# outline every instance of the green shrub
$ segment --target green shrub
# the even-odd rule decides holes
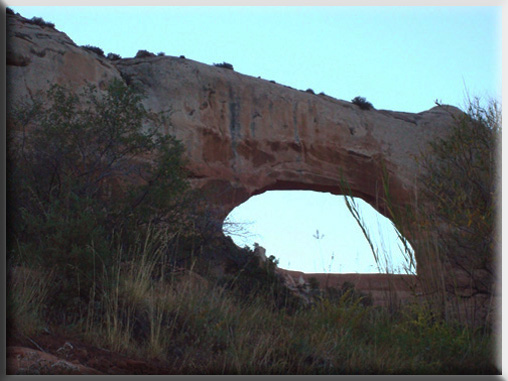
[[[19,109],[14,118],[22,133],[11,132],[9,146],[9,163],[10,195],[12,203],[10,240],[17,243],[9,252],[15,257],[21,251],[28,255],[32,264],[55,269],[54,306],[69,306],[74,299],[77,306],[88,297],[91,287],[102,279],[101,273],[110,267],[116,254],[114,248],[123,247],[127,253],[138,228],[145,225],[166,226],[178,218],[180,199],[187,186],[182,158],[183,146],[172,137],[158,133],[163,117],[148,112],[141,103],[141,96],[117,80],[113,80],[102,95],[94,86],[89,86],[79,97],[55,85],[47,92],[47,102],[38,101],[32,106]]]
[[[231,70],[234,70],[233,65],[229,63],[225,62],[221,63],[214,63],[213,65],[217,67],[223,68]]]
[[[82,45],[81,47],[86,49],[87,50],[91,51],[95,53],[101,57],[105,57],[104,52],[101,48],[95,46],[87,45]]]
[[[154,57],[157,56],[153,53],[146,50],[139,50],[136,54],[135,58],[141,58]]]
[[[351,100],[351,102],[354,104],[358,106],[363,110],[368,110],[373,109],[373,105],[369,102],[363,97],[358,96]]]
[[[373,303],[371,295],[366,294],[359,291],[355,289],[354,284],[350,282],[344,282],[340,288],[332,288],[330,287],[326,288],[321,296],[333,302],[339,302],[344,305],[349,305],[358,304],[362,306],[372,306]]]
[[[496,278],[495,255],[501,244],[496,219],[501,202],[500,187],[500,173],[496,166],[501,141],[501,106],[495,101],[491,101],[484,108],[477,99],[469,101],[465,111],[452,113],[453,121],[449,126],[447,135],[432,141],[420,155],[415,158],[419,168],[417,180],[418,192],[416,202],[403,208],[396,207],[392,196],[386,167],[382,164],[381,180],[383,193],[381,199],[397,229],[404,249],[405,267],[409,273],[416,273],[415,252],[419,253],[419,287],[436,316],[447,321],[459,321],[488,329],[492,323]],[[378,265],[383,263],[382,253],[375,247],[357,207],[348,195],[346,204],[359,224],[371,247],[372,252]],[[350,189],[345,184],[345,194],[350,194]],[[410,245],[405,237],[414,238]]]
[[[113,61],[118,60],[120,60],[122,58],[119,54],[113,53],[110,52],[106,57],[108,59]]]
[[[319,290],[319,281],[314,277],[310,277],[308,281],[310,289],[313,290]]]
[[[419,211],[419,227],[424,231],[437,234],[437,244],[441,259],[447,265],[466,274],[471,281],[469,286],[472,295],[481,294],[491,296],[493,292],[493,280],[496,272],[495,255],[500,239],[496,234],[496,218],[500,203],[500,173],[496,166],[501,138],[501,108],[494,100],[484,108],[477,99],[469,102],[468,108],[463,115],[453,117],[455,121],[448,136],[431,142],[428,151],[418,159],[423,170],[420,178],[422,207]],[[432,211],[428,210],[424,205],[432,205]],[[442,226],[435,232],[434,226]]]
[[[46,22],[43,18],[38,17],[34,17],[31,19],[26,21],[30,22],[29,23],[43,27],[49,27],[54,28],[55,26],[55,24],[50,22]]]

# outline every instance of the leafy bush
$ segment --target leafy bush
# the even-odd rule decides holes
[[[373,105],[369,102],[363,97],[358,96],[351,100],[351,102],[354,104],[358,106],[363,110],[368,110],[373,109]]]
[[[158,129],[162,122],[162,115],[151,114],[141,105],[141,96],[118,80],[113,80],[102,95],[95,87],[89,86],[79,97],[55,85],[47,92],[47,102],[37,101],[33,106],[20,108],[14,117],[22,133],[10,135],[9,153],[12,211],[11,239],[18,244],[9,251],[15,256],[22,252],[31,257],[31,263],[55,269],[55,306],[69,306],[71,300],[86,300],[93,285],[101,280],[100,274],[111,265],[115,255],[114,247],[123,247],[127,253],[138,228],[147,224],[168,225],[178,213],[179,198],[187,187],[183,166],[181,144],[172,137],[160,134]]]
[[[306,92],[311,94],[315,94],[315,92],[311,89],[310,88],[306,90]]]
[[[153,53],[146,50],[138,50],[138,52],[136,54],[135,58],[144,58],[151,57],[155,57],[157,56]]]
[[[102,57],[106,57],[104,55],[104,51],[100,48],[95,46],[87,45],[82,45],[81,47],[93,52]]]
[[[160,52],[156,55],[160,57],[162,56],[165,56],[165,53],[164,52]]]
[[[500,174],[496,166],[497,152],[501,139],[501,108],[495,101],[483,107],[477,99],[469,102],[468,108],[462,116],[456,117],[450,135],[430,143],[429,151],[418,159],[424,171],[420,181],[423,201],[433,206],[432,211],[421,210],[419,214],[421,218],[420,227],[429,233],[433,226],[439,226],[437,241],[442,260],[453,268],[463,271],[471,281],[470,285],[472,294],[482,294],[491,295],[496,267],[494,260],[499,241],[495,228],[496,213],[500,205]]]
[[[113,61],[118,60],[120,60],[122,58],[119,54],[113,53],[110,52],[106,57],[108,59]]]
[[[7,7],[6,8],[6,14],[14,15],[15,14],[13,10],[11,8]]]
[[[223,68],[231,70],[234,70],[233,65],[229,63],[225,62],[221,63],[214,63],[213,65],[217,67]]]
[[[31,19],[26,21],[30,22],[29,23],[43,27],[49,27],[54,28],[55,26],[55,24],[50,22],[46,22],[43,18],[38,17],[34,17]]]

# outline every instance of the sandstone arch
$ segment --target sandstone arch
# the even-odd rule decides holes
[[[176,58],[164,58],[122,60],[115,67],[135,86],[139,86],[148,95],[147,106],[157,111],[171,109],[169,133],[174,133],[186,146],[193,185],[206,191],[219,216],[225,217],[231,209],[254,195],[268,190],[297,189],[343,193],[340,182],[341,172],[351,188],[353,196],[361,197],[385,215],[384,205],[379,201],[382,162],[386,167],[394,199],[400,206],[411,201],[415,191],[415,177],[418,169],[412,157],[425,148],[429,141],[445,134],[452,121],[451,113],[459,111],[451,107],[436,108],[417,114],[404,113],[382,110],[363,110],[348,102],[300,91],[228,70]]]
[[[287,189],[304,189],[342,194],[341,173],[351,188],[352,194],[370,203],[382,214],[388,215],[381,199],[381,169],[383,165],[388,175],[391,192],[396,206],[402,206],[413,201],[418,168],[412,157],[426,147],[427,142],[445,135],[452,122],[452,114],[460,112],[452,107],[437,107],[417,114],[382,110],[364,110],[349,102],[298,90],[258,78],[247,76],[225,68],[210,66],[187,59],[172,57],[148,57],[110,61],[76,45],[64,34],[55,29],[31,24],[19,15],[7,15],[7,72],[8,108],[22,100],[29,101],[36,92],[57,83],[76,89],[89,82],[102,86],[112,78],[121,78],[127,83],[142,90],[146,96],[145,105],[155,111],[169,111],[169,120],[164,133],[173,134],[185,144],[192,186],[203,190],[220,224],[232,209],[254,195],[268,190]]]

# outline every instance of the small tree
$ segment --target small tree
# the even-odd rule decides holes
[[[9,131],[9,171],[11,211],[10,238],[16,244],[11,247],[11,260],[18,260],[21,255],[29,256],[32,264],[56,268],[59,291],[54,293],[62,304],[68,304],[72,297],[87,298],[91,285],[99,282],[102,273],[108,269],[115,254],[113,247],[124,247],[126,253],[141,225],[169,224],[172,218],[179,219],[179,199],[187,187],[182,157],[183,146],[171,136],[160,134],[159,129],[163,122],[163,115],[148,112],[141,103],[142,96],[115,79],[102,94],[93,86],[88,86],[80,96],[69,92],[59,86],[53,86],[47,93],[47,102],[37,101],[32,105],[21,107],[11,115],[19,131]]]

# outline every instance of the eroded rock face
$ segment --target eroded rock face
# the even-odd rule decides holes
[[[265,80],[244,75],[229,69],[207,65],[183,58],[169,57],[148,57],[110,61],[73,43],[65,34],[53,28],[35,25],[18,15],[7,15],[7,67],[8,121],[10,107],[21,101],[30,101],[39,90],[46,91],[54,82],[75,90],[90,82],[101,88],[111,79],[118,77],[146,94],[145,105],[155,111],[169,111],[169,120],[164,132],[175,136],[185,144],[192,186],[204,190],[207,203],[212,206],[218,220],[224,219],[232,209],[254,195],[269,190],[293,189],[323,191],[342,195],[341,178],[349,184],[353,196],[361,197],[383,214],[387,214],[383,200],[382,168],[386,173],[395,206],[403,206],[413,200],[418,169],[413,157],[426,147],[427,143],[446,134],[452,121],[452,115],[461,112],[454,107],[437,107],[417,114],[380,110],[364,110],[349,102],[297,90]]]
[[[195,186],[206,190],[223,218],[236,206],[247,200],[251,196],[269,190],[292,189],[324,191],[342,195],[341,175],[349,185],[354,196],[361,197],[385,214],[384,205],[378,200],[382,190],[381,167],[385,164],[395,202],[402,204],[409,202],[414,193],[416,166],[413,156],[426,146],[429,141],[445,134],[451,120],[451,112],[457,112],[452,108],[436,108],[417,114],[372,110],[366,111],[348,102],[296,90],[267,81],[243,75],[230,70],[173,57],[158,57],[149,59],[132,59],[119,61],[116,66],[129,83],[144,90],[148,96],[147,106],[157,111],[170,110],[172,126],[167,129],[185,143]]]
[[[107,59],[99,57],[97,54],[76,45],[66,34],[48,26],[43,27],[32,23],[20,16],[7,14],[6,58],[7,64],[7,100],[8,110],[20,100],[31,101],[38,91],[46,92],[53,84],[63,85],[72,90],[77,90],[89,82],[102,88],[107,83],[114,78],[120,78],[119,72]]]

